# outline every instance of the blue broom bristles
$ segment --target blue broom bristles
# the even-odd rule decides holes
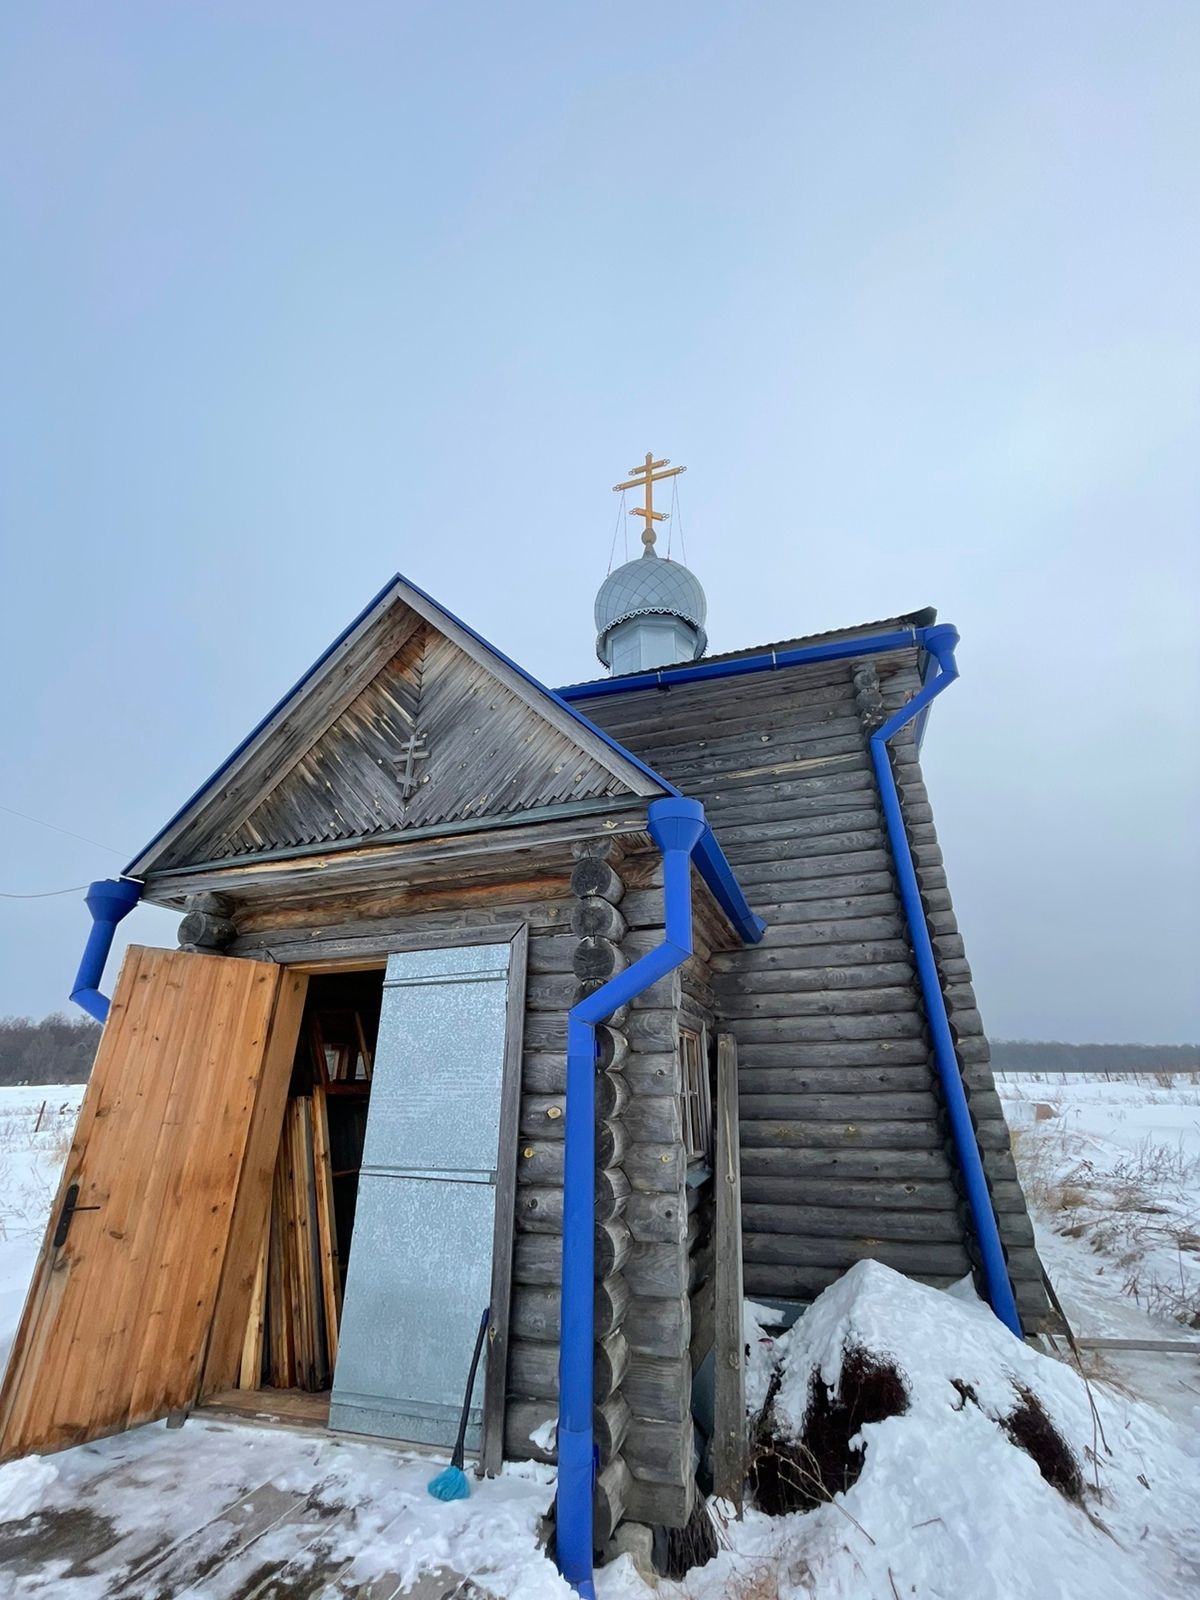
[[[432,1479],[427,1486],[430,1495],[444,1502],[450,1502],[470,1497],[470,1488],[466,1474],[461,1468],[452,1464]]]

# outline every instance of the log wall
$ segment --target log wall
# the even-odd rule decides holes
[[[588,715],[690,795],[700,799],[752,905],[770,925],[761,945],[712,955],[714,1011],[738,1042],[745,1286],[748,1295],[808,1302],[859,1258],[874,1257],[931,1284],[948,1285],[972,1269],[976,1246],[964,1214],[867,742],[870,731],[917,687],[915,651],[890,656],[608,697],[587,704]],[[1048,1312],[1031,1230],[989,1067],[985,1041],[910,731],[897,756],[905,817],[968,1087],[1023,1317],[1035,1328]]]

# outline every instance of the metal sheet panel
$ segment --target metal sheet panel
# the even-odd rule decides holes
[[[505,943],[393,954],[388,961],[330,1415],[332,1428],[435,1444],[452,1444],[479,1316],[490,1298],[497,1155],[510,947]],[[467,1442],[477,1445],[482,1405],[473,1407]],[[475,1391],[482,1401],[485,1377],[481,1373]]]

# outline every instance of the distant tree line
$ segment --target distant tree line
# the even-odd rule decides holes
[[[1002,1071],[1102,1072],[1184,1072],[1200,1069],[1200,1045],[1088,1044],[1073,1044],[1060,1041],[991,1040],[992,1067]]]
[[[0,1018],[0,1085],[77,1083],[87,1081],[100,1035],[100,1025],[84,1015],[74,1019],[58,1012],[39,1021],[18,1017]]]
[[[16,1017],[0,1018],[0,1085],[70,1083],[87,1081],[100,1035],[100,1025],[85,1017],[71,1018],[59,1012],[39,1021]],[[1200,1045],[1074,1044],[1059,1041],[993,1040],[991,1061],[998,1071],[1104,1072],[1137,1071],[1180,1072],[1200,1069]]]

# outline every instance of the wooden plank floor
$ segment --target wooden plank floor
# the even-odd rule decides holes
[[[82,1506],[41,1513],[0,1527],[0,1569],[12,1595],[52,1596],[61,1577],[112,1577],[103,1590],[104,1600],[171,1600],[186,1594],[203,1593],[207,1600],[397,1600],[402,1593],[406,1600],[494,1600],[490,1593],[447,1567],[426,1575],[404,1590],[396,1572],[359,1580],[341,1547],[341,1534],[354,1522],[356,1508],[341,1504],[321,1482],[308,1491],[285,1489],[268,1481],[231,1501],[207,1522],[177,1538],[133,1546],[128,1540],[113,1540],[111,1526]],[[403,1539],[406,1518],[419,1530],[414,1511],[404,1510],[385,1529],[389,1537]],[[130,1493],[135,1492],[136,1474],[131,1472]]]

